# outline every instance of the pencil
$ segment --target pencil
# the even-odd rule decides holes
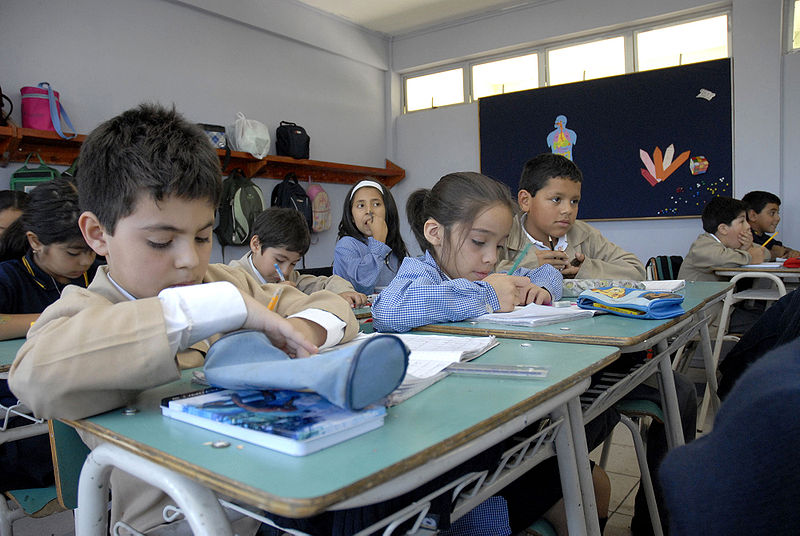
[[[286,280],[278,264],[274,262],[274,266],[279,277],[282,282],[285,282]]]
[[[778,233],[778,231],[776,231],[773,235],[768,238],[762,245],[762,247],[766,247],[766,246]]]
[[[273,311],[276,309],[278,301],[282,293],[284,288],[283,286],[279,286],[274,294],[271,299],[267,307],[269,311]]]
[[[523,249],[517,257],[511,269],[506,273],[509,275],[513,274],[518,268],[522,261],[525,256],[532,245],[533,244],[529,242]]]

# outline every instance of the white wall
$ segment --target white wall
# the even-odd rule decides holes
[[[238,111],[267,124],[272,133],[282,119],[304,125],[311,137],[311,158],[383,168],[386,155],[385,71],[388,60],[386,39],[302,7],[300,3],[280,1],[234,3],[235,12],[225,13],[229,3],[216,0],[193,0],[195,7],[163,0],[76,0],[69,2],[50,2],[42,0],[3,0],[0,15],[0,84],[14,101],[14,121],[20,123],[19,88],[46,80],[62,93],[62,101],[79,133],[87,133],[99,123],[147,99],[173,104],[192,121],[226,125],[232,123]],[[336,237],[335,228],[313,236],[318,242],[306,257],[308,266],[330,266]],[[338,225],[347,185],[324,184],[334,208],[334,220]],[[0,170],[0,188],[7,188],[11,172],[20,165],[13,163]],[[256,179],[268,198],[276,180]]]
[[[799,168],[797,157],[788,162],[790,153],[797,154],[800,144],[796,131],[788,132],[800,113],[800,100],[792,94],[794,122],[787,120],[780,107],[782,90],[788,98],[799,82],[798,59],[793,57],[794,81],[781,84],[781,0],[733,0],[731,7],[733,26],[732,46],[734,77],[734,194],[740,196],[752,189],[771,190],[786,197],[784,205],[792,203],[797,211],[798,188],[788,186]],[[693,13],[719,7],[720,3],[686,0],[643,1],[639,0],[558,0],[533,7],[514,10],[506,14],[394,40],[392,66],[399,72],[468,58],[477,54],[524,46],[563,36],[574,36],[601,28],[611,29],[631,22],[639,23],[676,13]],[[474,103],[395,116],[397,161],[406,167],[407,177],[396,189],[399,206],[403,206],[408,193],[419,187],[428,187],[447,171],[480,170],[477,107]],[[651,256],[661,254],[685,255],[692,241],[702,230],[699,218],[687,219],[599,222],[592,223],[611,240],[645,260]],[[800,244],[800,227],[785,217],[780,234],[788,244]],[[785,124],[784,135],[787,144],[795,149],[786,155],[782,180],[781,124]]]

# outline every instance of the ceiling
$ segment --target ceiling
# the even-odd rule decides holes
[[[319,10],[335,15],[365,28],[388,35],[395,36],[417,31],[460,20],[506,10],[532,4],[540,4],[543,0],[366,0],[300,0],[301,2]]]

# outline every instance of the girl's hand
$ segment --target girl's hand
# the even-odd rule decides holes
[[[352,308],[363,307],[367,302],[367,296],[361,293],[353,291],[346,291],[339,293],[339,296],[349,302]]]
[[[541,305],[549,305],[552,301],[551,294],[547,290],[532,283],[531,282],[527,289],[523,289],[524,293],[521,295],[519,305],[526,305],[531,303],[535,303]]]
[[[312,341],[314,339],[319,339],[318,334],[312,327],[304,324],[293,323],[272,311],[249,295],[242,293],[247,311],[247,316],[242,328],[247,329],[255,329],[265,333],[274,346],[284,351],[291,356],[304,357],[317,353],[318,349]],[[320,344],[324,342],[326,334],[323,334]],[[313,324],[309,321],[302,319],[291,319],[300,320]],[[321,326],[314,324],[318,328],[324,330]]]
[[[513,311],[515,306],[521,303],[522,298],[527,294],[528,288],[532,285],[530,281],[527,277],[505,275],[507,274],[493,273],[482,280],[490,284],[495,291],[500,303],[500,312],[508,312]]]
[[[388,228],[384,219],[373,215],[372,219],[365,224],[371,232],[374,239],[381,242],[385,243],[388,233]]]
[[[568,256],[563,251],[543,250],[537,249],[535,253],[538,259],[540,265],[550,264],[560,271],[564,270],[569,264]]]

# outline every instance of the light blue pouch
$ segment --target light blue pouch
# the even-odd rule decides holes
[[[607,312],[621,316],[646,319],[664,319],[679,316],[685,313],[681,305],[684,299],[682,295],[670,292],[635,289],[616,286],[607,287],[584,290],[577,298],[577,305],[582,308]]]

